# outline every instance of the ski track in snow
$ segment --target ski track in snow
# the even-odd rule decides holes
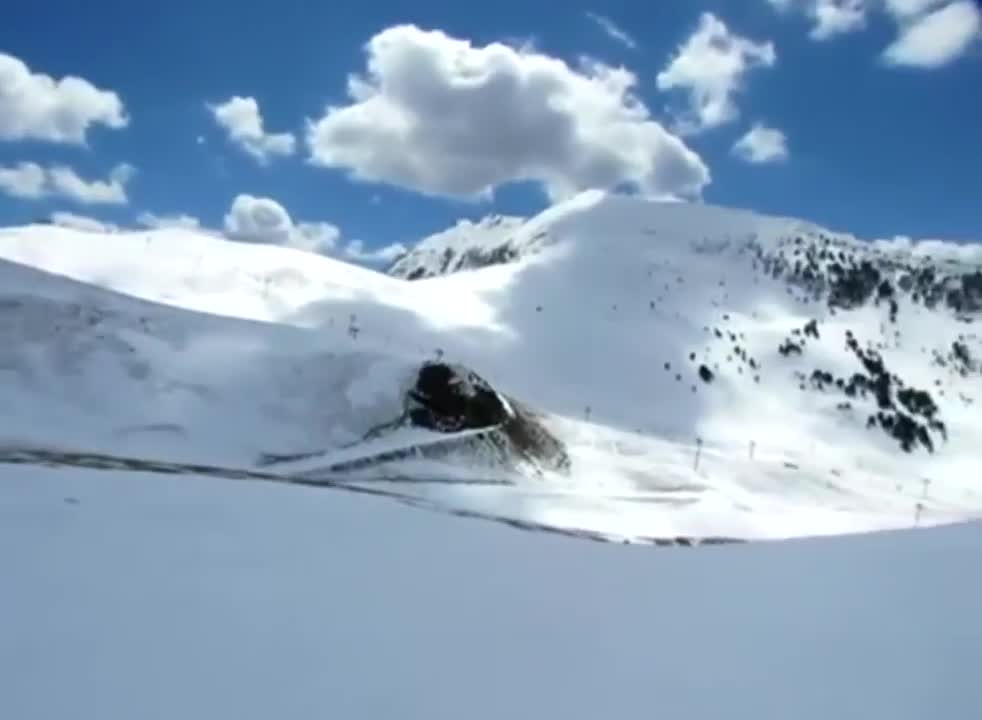
[[[472,366],[502,391],[548,414],[545,421],[567,445],[574,465],[570,476],[514,477],[510,488],[420,486],[416,497],[449,509],[625,538],[722,536],[761,540],[941,524],[977,518],[982,508],[981,375],[957,376],[932,362],[932,351],[973,330],[952,312],[929,310],[902,297],[896,324],[872,304],[834,314],[800,288],[753,269],[750,245],[777,252],[791,237],[826,232],[802,222],[704,206],[664,204],[587,193],[526,222],[510,219],[456,228],[400,262],[435,276],[411,282],[289,249],[235,243],[182,229],[94,237],[62,228],[34,227],[0,230],[0,433],[5,445],[47,446],[171,461],[239,466],[254,464],[263,453],[319,452],[336,462],[371,449],[358,444],[367,432],[400,416],[402,396],[421,360],[439,355]],[[886,433],[864,427],[869,409],[840,410],[841,392],[801,390],[816,367],[846,378],[863,368],[844,346],[847,330],[865,344],[878,342],[889,368],[915,387],[933,391],[949,433],[936,452],[903,453]],[[505,239],[518,258],[506,264],[444,275],[448,247],[492,255]],[[392,473],[461,476],[490,469],[467,469],[464,456],[437,463],[409,459],[392,464]],[[821,330],[800,357],[782,357],[777,348],[814,318]],[[933,243],[932,253],[968,266],[981,260],[978,251]],[[375,444],[396,447],[423,436],[405,430]],[[904,249],[880,243],[868,247],[918,257],[924,248]],[[698,378],[700,364],[712,369],[711,384]]]

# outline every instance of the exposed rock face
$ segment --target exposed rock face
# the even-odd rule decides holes
[[[519,217],[491,215],[475,223],[465,220],[445,231],[424,239],[403,256],[396,260],[387,272],[391,275],[409,280],[415,280],[511,262],[520,257],[529,240],[524,237],[521,241],[517,237],[526,219]]]
[[[445,433],[486,429],[487,433],[476,436],[473,441],[474,449],[491,450],[498,460],[510,464],[524,461],[538,468],[564,472],[569,469],[570,460],[563,444],[547,430],[534,413],[520,404],[499,394],[487,381],[466,367],[442,362],[427,362],[421,368],[407,398],[407,414],[411,425]]]
[[[445,275],[457,272],[504,264],[514,261],[520,256],[520,252],[509,240],[492,247],[472,247],[459,251],[449,247],[445,248],[440,251],[413,250],[398,259],[387,271],[390,275],[410,280],[416,280]]]
[[[409,416],[413,425],[442,432],[458,432],[463,430],[489,428],[501,425],[510,419],[510,410],[502,399],[484,379],[462,366],[436,362],[424,364],[419,371],[415,385],[409,392]]]
[[[509,263],[520,257],[520,250],[512,244],[512,240],[507,240],[498,245],[487,247],[471,247],[460,250],[450,247],[446,247],[439,251],[425,248],[415,249],[398,259],[388,270],[388,274],[410,280],[416,280],[432,277],[436,277],[466,270],[470,270]]]

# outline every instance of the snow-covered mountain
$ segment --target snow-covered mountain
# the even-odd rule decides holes
[[[297,458],[280,466],[291,472],[381,454],[370,481],[476,479],[472,484],[422,482],[403,492],[444,509],[620,538],[777,538],[951,522],[975,517],[982,508],[982,412],[982,345],[975,324],[982,310],[982,253],[970,245],[868,243],[800,221],[702,205],[660,203],[591,191],[529,219],[499,218],[458,227],[423,242],[385,275],[298,251],[233,242],[179,228],[102,236],[43,226],[0,230],[0,401],[7,410],[0,426],[6,446],[79,450],[165,461],[254,468],[261,457]],[[399,423],[422,362],[457,362],[487,380],[508,407],[524,407],[563,448],[563,466],[507,463],[466,441],[439,458],[393,452],[439,440],[440,434]]]
[[[443,275],[460,271],[501,264],[517,259],[520,253],[528,250],[527,243],[515,244],[515,235],[525,224],[525,218],[514,216],[491,215],[475,223],[465,219],[448,229],[421,240],[389,268],[388,273],[394,277],[412,280]]]
[[[977,562],[982,530],[980,487],[979,250],[968,245],[861,242],[793,219],[587,193],[533,218],[463,225],[409,253],[397,278],[295,250],[233,242],[187,229],[102,233],[38,226],[0,230],[0,701],[2,718],[129,717],[630,717],[655,713],[678,718],[962,717],[982,702],[976,669],[982,661]],[[556,534],[668,544],[823,535],[948,523],[955,527],[675,552],[572,541]]]

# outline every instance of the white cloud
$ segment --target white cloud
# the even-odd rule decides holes
[[[230,140],[261,163],[265,163],[275,156],[287,156],[293,154],[295,147],[295,137],[290,133],[268,133],[264,130],[263,121],[256,98],[234,96],[224,103],[208,106],[218,124],[225,129]]]
[[[110,233],[119,231],[119,227],[111,223],[107,223],[91,217],[60,211],[51,214],[51,222],[55,225],[81,231],[97,233]]]
[[[24,62],[8,54],[0,53],[0,140],[38,140],[62,143],[84,144],[90,126],[98,125],[116,129],[125,127],[128,122],[123,103],[115,92],[99,89],[85,79],[69,76],[57,80],[45,74],[33,73]]]
[[[314,252],[325,253],[333,248],[340,234],[338,228],[328,223],[320,222],[313,223],[305,222],[295,224],[286,209],[279,203],[269,198],[256,197],[246,194],[240,194],[234,200],[229,211],[224,218],[225,233],[234,240],[282,245]]]
[[[635,39],[622,28],[615,23],[608,17],[591,12],[587,12],[585,16],[598,26],[611,38],[630,49],[637,49],[638,45]]]
[[[716,127],[735,120],[739,115],[734,98],[742,86],[745,74],[754,68],[773,66],[777,60],[772,42],[758,43],[730,32],[726,25],[711,13],[703,13],[696,30],[679,49],[666,68],[657,75],[657,86],[661,91],[682,90],[688,94],[689,112],[681,119],[681,131],[696,132]]]
[[[815,22],[810,34],[813,39],[821,40],[866,28],[869,14],[875,10],[891,17],[898,27],[898,38],[883,52],[882,59],[887,65],[937,68],[950,63],[965,53],[979,37],[982,24],[982,11],[977,0],[767,0],[778,10],[785,11],[796,8],[807,13]]]
[[[365,265],[376,265],[390,263],[408,251],[400,242],[372,250],[366,248],[360,240],[353,240],[344,244],[339,244],[340,230],[332,224],[325,222],[295,222],[281,204],[269,198],[240,194],[234,200],[224,219],[225,235],[234,240],[285,246],[320,254],[338,257]]]
[[[195,217],[183,214],[159,216],[150,212],[142,212],[137,217],[137,223],[145,227],[155,229],[172,228],[195,229],[200,228],[200,221]]]
[[[930,10],[948,1],[946,0],[885,0],[885,7],[888,12],[897,18],[901,19],[915,17],[921,15]]]
[[[293,227],[292,220],[284,207],[272,199],[255,197],[247,194],[241,194],[235,198],[229,211],[225,216],[224,225],[227,234],[234,239],[244,241],[277,244],[288,244]]]
[[[292,247],[318,253],[327,253],[333,250],[340,235],[339,228],[327,222],[301,222],[296,225],[290,243]]]
[[[366,250],[361,240],[352,240],[344,246],[344,256],[354,261],[366,264],[390,264],[409,251],[402,243],[396,243],[373,250]]]
[[[126,204],[128,200],[126,186],[136,170],[128,164],[119,164],[111,172],[107,180],[87,180],[80,177],[72,168],[65,166],[57,166],[46,168],[32,162],[23,162],[14,167],[0,167],[0,191],[16,197],[35,199],[52,196],[62,197],[84,204]]]
[[[972,0],[959,0],[944,7],[925,14],[902,26],[899,37],[883,52],[883,59],[887,64],[895,66],[909,66],[927,68],[937,68],[952,62],[960,56],[980,37],[980,10]]]
[[[815,23],[809,35],[816,40],[825,40],[840,35],[856,31],[865,27],[867,14],[869,7],[867,0],[818,0],[812,4],[810,13]]]
[[[34,162],[23,162],[11,167],[0,166],[0,192],[19,198],[29,198],[33,199],[42,197],[46,191],[47,176],[44,168]]]
[[[752,128],[735,143],[732,149],[733,153],[749,163],[760,164],[772,163],[786,160],[789,156],[785,134],[779,129],[767,127],[757,122]]]
[[[308,122],[307,139],[313,164],[347,169],[356,179],[394,184],[429,194],[473,198],[488,197],[496,186],[515,181],[541,182],[554,199],[585,189],[629,186],[652,195],[697,196],[709,180],[709,171],[698,156],[651,118],[646,106],[631,93],[637,78],[630,72],[593,63],[576,70],[560,60],[527,48],[515,48],[499,43],[477,46],[442,33],[405,25],[385,29],[367,43],[367,73],[348,78],[349,105],[328,107],[322,118]]]
[[[48,181],[52,194],[60,195],[84,204],[126,204],[128,200],[125,187],[135,172],[134,168],[127,164],[119,164],[112,170],[107,180],[84,180],[72,168],[65,166],[52,167],[48,171]]]
[[[807,15],[814,23],[809,33],[812,40],[823,41],[844,34],[857,31],[866,27],[869,11],[881,0],[768,0],[769,4],[782,13],[797,10]],[[930,0],[886,0],[908,5],[932,1]]]

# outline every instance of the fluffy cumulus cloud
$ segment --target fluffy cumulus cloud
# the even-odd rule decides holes
[[[47,176],[45,169],[36,163],[28,162],[22,162],[14,166],[0,166],[0,191],[8,195],[19,198],[39,198],[44,196],[46,192]]]
[[[360,240],[352,240],[343,244],[339,242],[341,234],[337,227],[327,222],[295,222],[286,209],[273,199],[240,194],[234,200],[224,219],[224,230],[227,237],[239,241],[281,245],[324,255],[332,256],[368,265],[388,264],[407,252],[406,247],[398,243],[375,249],[367,249]]]
[[[258,104],[255,98],[234,96],[224,103],[208,106],[215,120],[227,133],[229,140],[261,163],[266,163],[275,156],[290,156],[295,151],[295,137],[290,133],[266,133]]]
[[[779,130],[757,123],[735,143],[732,149],[733,153],[747,162],[755,164],[762,164],[779,162],[787,159],[789,155],[785,133]]]
[[[959,0],[924,13],[936,3],[922,3],[906,16],[901,16],[899,37],[884,51],[883,60],[890,65],[929,68],[935,68],[947,65],[965,53],[973,43],[978,41],[982,24],[982,11],[973,0]]]
[[[69,76],[57,79],[45,74],[33,72],[23,61],[9,54],[0,53],[0,140],[37,140],[61,143],[84,144],[90,127],[100,125],[114,129],[124,128],[129,123],[123,103],[116,93],[98,88],[85,79]]]
[[[122,205],[128,202],[126,186],[135,172],[132,166],[125,164],[117,165],[110,173],[106,180],[88,180],[79,176],[71,167],[63,166],[43,167],[35,163],[23,162],[15,166],[9,167],[0,166],[0,191],[12,196],[22,198],[37,199],[45,197],[61,197],[83,204],[109,204]]]
[[[440,33],[406,25],[386,29],[368,41],[366,73],[348,78],[349,105],[328,107],[322,118],[308,121],[307,140],[313,164],[347,170],[357,179],[398,185],[428,194],[471,198],[488,197],[496,186],[515,181],[533,181],[543,184],[552,198],[563,197],[586,188],[629,187],[651,195],[697,196],[709,180],[709,171],[698,156],[651,118],[647,108],[631,93],[637,81],[632,73],[593,62],[575,69],[563,61],[528,49],[497,43],[481,46]]]
[[[638,44],[634,38],[625,30],[608,17],[592,12],[587,12],[586,17],[594,23],[609,37],[624,46],[630,49],[637,49]]]
[[[192,216],[184,214],[169,215],[159,216],[150,212],[142,212],[137,217],[137,223],[145,227],[153,229],[178,228],[187,229],[196,229],[200,228],[200,221],[196,218]]]
[[[809,35],[814,39],[823,40],[859,30],[865,27],[869,4],[867,0],[818,0],[811,5],[811,13],[815,23]]]
[[[107,180],[87,180],[79,176],[72,168],[65,166],[52,167],[48,171],[48,181],[52,194],[62,196],[83,204],[111,204],[122,205],[128,202],[126,186],[135,173],[134,168],[127,164],[119,164],[110,173]]]
[[[293,247],[311,252],[326,254],[334,250],[341,232],[335,225],[325,222],[301,222],[296,224],[289,244]]]
[[[895,17],[901,19],[915,17],[919,16],[947,2],[949,0],[884,0],[887,11]]]
[[[960,57],[979,39],[982,25],[982,9],[978,0],[767,0],[771,5],[782,11],[797,9],[810,15],[814,22],[810,35],[818,41],[866,28],[868,16],[874,12],[884,13],[893,20],[897,28],[897,37],[883,52],[883,60],[887,65],[932,68],[944,66]]]
[[[52,224],[58,226],[86,232],[99,233],[104,233],[119,232],[119,227],[111,223],[104,222],[95,218],[63,211],[53,212],[50,218]]]
[[[294,228],[292,220],[284,207],[272,199],[256,197],[242,193],[235,198],[224,220],[225,232],[235,240],[276,244],[288,244]]]
[[[224,229],[229,238],[241,241],[282,245],[314,252],[326,253],[332,250],[340,234],[338,228],[328,223],[294,222],[285,208],[275,200],[240,193],[234,200],[224,219]]]
[[[345,258],[361,263],[371,265],[389,265],[407,253],[408,249],[402,243],[396,243],[373,250],[367,250],[361,241],[353,240],[344,245],[343,254]]]
[[[767,0],[771,5],[780,11],[800,10],[809,16],[813,22],[809,35],[814,40],[825,40],[862,29],[866,26],[868,12],[878,0]],[[927,2],[930,0],[885,0],[908,5]]]
[[[697,132],[720,126],[736,119],[739,115],[735,99],[743,85],[748,72],[755,68],[770,67],[776,63],[776,53],[772,42],[756,42],[732,33],[724,23],[711,13],[703,13],[695,31],[673,56],[667,66],[657,76],[657,87],[663,91],[681,90],[688,95],[688,108],[680,119],[680,130],[684,132]]]

